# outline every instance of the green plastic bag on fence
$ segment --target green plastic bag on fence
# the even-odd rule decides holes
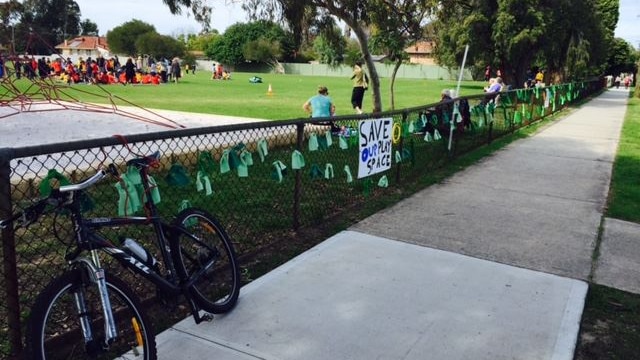
[[[291,168],[295,170],[297,170],[302,169],[305,165],[305,160],[301,152],[297,150],[292,151],[291,164]]]
[[[514,114],[514,120],[513,120],[515,124],[520,125],[522,122],[522,113],[520,111],[516,111]]]
[[[311,133],[309,138],[308,145],[309,152],[310,151],[317,151],[319,147],[317,135],[315,133]]]
[[[406,121],[408,122],[403,122],[401,123],[402,133],[402,137],[405,138],[409,137],[409,135],[413,132],[410,128],[412,124],[410,121]]]
[[[245,146],[242,142],[233,147],[229,152],[229,166],[231,170],[236,170],[240,165],[244,165],[240,157],[240,155],[244,150],[245,152]]]
[[[365,196],[369,196],[371,192],[372,188],[372,182],[371,178],[366,178],[363,182],[363,195]]]
[[[442,137],[440,133],[437,129],[434,129],[434,132],[433,137],[434,141],[437,141],[442,139]]]
[[[249,176],[247,164],[241,161],[237,166],[236,169],[238,177],[247,177]]]
[[[240,157],[241,163],[245,164],[247,166],[253,166],[254,164],[253,157],[252,153],[245,149],[241,152]]]
[[[402,161],[408,160],[412,160],[412,151],[407,148],[403,148],[402,153]],[[410,144],[413,145],[413,143]]]
[[[181,165],[177,163],[171,164],[171,166],[167,175],[165,179],[168,185],[173,186],[182,187],[186,186],[190,184],[190,180],[188,176],[185,168]]]
[[[260,155],[261,162],[264,162],[265,159],[268,154],[268,144],[266,140],[267,139],[261,139],[257,142],[257,146],[259,157]]]
[[[198,171],[200,171],[206,174],[213,174],[215,171],[215,162],[211,153],[209,152],[200,152],[198,155],[197,163]]]
[[[328,148],[327,140],[326,137],[322,136],[317,138],[318,146],[319,149],[322,150],[327,150]]]
[[[377,187],[387,188],[389,184],[388,179],[386,175],[383,175],[379,180],[377,185],[379,186]]]
[[[156,181],[155,180],[152,176],[148,175],[148,179],[150,190],[150,192],[151,198],[154,204],[156,204],[160,203],[161,199],[159,188]],[[146,201],[146,196],[145,194],[144,201]]]
[[[133,214],[142,208],[142,205],[140,201],[140,196],[138,192],[134,183],[128,178],[126,173],[120,175],[120,179],[115,185],[117,191],[119,196],[118,203],[118,216],[125,216]]]
[[[209,176],[204,172],[204,171],[200,170],[197,172],[196,183],[196,188],[198,192],[205,191],[205,195],[209,196],[213,194],[211,183]]]
[[[51,194],[52,190],[51,181],[56,180],[60,186],[70,185],[70,181],[56,170],[54,169],[50,169],[45,177],[42,181],[39,186],[39,192],[42,197],[47,197]]]
[[[330,162],[325,165],[325,169],[324,174],[325,179],[330,179],[334,178],[334,171],[333,166]]]
[[[350,138],[349,138],[351,143],[354,147],[358,147],[359,145],[359,138],[358,134],[359,134],[358,130],[353,129],[350,134]]]
[[[327,148],[332,146],[333,142],[332,135],[331,131],[326,131],[325,134],[325,140]]]
[[[278,160],[271,163],[274,168],[271,175],[273,179],[280,183],[283,181],[283,177],[285,176],[287,172],[287,168],[282,161]]]
[[[316,164],[312,164],[310,171],[310,176],[312,180],[314,180],[323,178],[323,173],[319,166]]]
[[[345,165],[344,167],[344,171],[346,174],[346,181],[347,183],[351,183],[353,182],[353,178],[351,172],[351,171],[348,165]]]
[[[340,149],[344,150],[348,149],[348,144],[347,139],[343,136],[339,136],[339,145]]]
[[[230,151],[229,149],[224,149],[221,155],[220,162],[219,167],[220,165],[220,173],[223,174],[230,172],[231,169],[229,161]]]

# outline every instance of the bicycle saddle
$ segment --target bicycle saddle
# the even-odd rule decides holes
[[[145,167],[149,166],[155,163],[159,160],[160,156],[160,153],[161,152],[157,151],[149,155],[139,158],[132,159],[126,162],[128,166]]]

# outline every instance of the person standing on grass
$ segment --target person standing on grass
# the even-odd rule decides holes
[[[135,75],[135,66],[131,57],[129,57],[126,62],[125,65],[125,80],[124,85],[133,83]]]
[[[179,59],[176,57],[172,59],[171,68],[171,76],[173,81],[177,84],[178,80],[181,76],[181,72],[180,63]]]
[[[335,106],[332,101],[329,95],[327,87],[323,86],[318,86],[318,94],[310,98],[303,104],[302,108],[313,117],[329,117],[335,115]]]
[[[358,114],[362,114],[362,105],[364,94],[368,87],[368,80],[366,74],[362,68],[362,61],[357,61],[354,66],[353,73],[350,80],[353,80],[353,88],[352,92],[351,101],[353,107]]]

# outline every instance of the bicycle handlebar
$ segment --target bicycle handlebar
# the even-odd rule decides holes
[[[56,207],[60,206],[66,201],[66,197],[61,196],[62,193],[67,193],[79,191],[86,189],[92,186],[103,179],[107,174],[111,174],[115,176],[119,176],[117,168],[112,164],[105,169],[100,169],[94,175],[79,183],[61,186],[58,190],[52,191],[49,197],[40,200],[34,204],[15,214],[9,218],[0,220],[0,229],[6,228],[16,220],[18,220],[18,227],[26,226],[38,219],[41,214],[45,211],[47,205],[52,205]],[[137,159],[133,159],[126,163],[129,165],[135,165],[140,167],[145,166],[149,166],[158,161],[160,154],[157,150],[154,154]]]
[[[53,190],[47,198],[41,199],[32,205],[6,219],[0,220],[0,229],[6,228],[15,221],[18,222],[17,227],[25,227],[34,222],[45,212],[47,205],[50,205],[57,208],[65,202],[67,198],[62,196],[60,194],[71,192],[80,191],[92,186],[101,180],[107,175],[107,171],[101,169],[95,174],[89,178],[79,183],[61,186],[58,190]]]
[[[83,190],[93,185],[103,179],[107,175],[106,171],[101,169],[95,174],[89,178],[79,183],[75,184],[60,186],[59,190],[61,193],[68,192]]]

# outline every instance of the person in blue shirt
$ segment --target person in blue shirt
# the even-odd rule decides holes
[[[332,101],[329,95],[327,87],[323,86],[318,86],[318,94],[312,97],[303,104],[302,108],[313,117],[329,117],[335,115],[335,106]]]

